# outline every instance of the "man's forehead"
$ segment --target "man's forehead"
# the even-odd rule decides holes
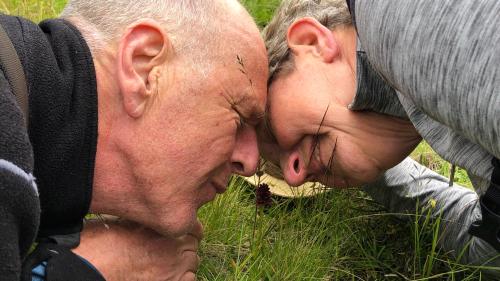
[[[268,74],[267,61],[267,55],[264,43],[255,24],[251,21],[243,23],[239,21],[236,25],[225,26],[226,31],[223,42],[219,50],[221,52],[220,63],[221,69],[227,76],[220,76],[221,72],[214,78],[220,81],[224,89],[232,100],[231,101],[248,123],[255,125],[263,120],[267,98],[267,78]]]
[[[254,113],[250,116],[251,121],[254,125],[257,125],[265,121],[265,103],[264,106],[261,102],[261,104],[257,105],[252,112]]]
[[[267,98],[267,94],[266,90],[251,88],[247,89],[243,93],[243,103],[246,108],[245,121],[253,125],[257,125],[262,122],[263,122],[265,115]]]
[[[255,124],[263,120],[265,114],[267,99],[267,57],[259,48],[251,48],[250,52],[245,52],[245,54],[237,54],[236,59],[238,70],[243,80],[244,89],[240,92],[241,98],[246,104],[245,105],[248,109],[248,120]]]

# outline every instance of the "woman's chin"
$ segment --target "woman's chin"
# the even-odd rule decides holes
[[[363,173],[360,175],[356,173],[351,174],[354,176],[350,176],[338,175],[339,176],[331,175],[325,175],[318,180],[323,184],[328,187],[341,189],[348,188],[353,188],[360,187],[366,184],[376,181],[383,173],[376,171],[372,171],[369,173]]]

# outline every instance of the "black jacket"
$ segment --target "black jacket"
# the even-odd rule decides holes
[[[2,65],[0,68],[0,280],[18,280],[20,276],[21,264],[38,233],[39,237],[77,233],[81,230],[83,217],[88,213],[91,198],[97,137],[97,91],[94,67],[90,50],[78,30],[66,21],[58,19],[44,21],[39,26],[23,18],[0,15],[0,22],[8,34],[20,58],[26,77],[29,96],[29,133],[23,123],[23,117],[4,74]]]

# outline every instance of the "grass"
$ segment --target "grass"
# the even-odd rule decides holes
[[[288,199],[274,198],[274,204],[266,209],[259,209],[256,222],[256,233],[253,235],[255,203],[253,188],[236,176],[232,181],[227,193],[219,197],[212,203],[202,208],[200,215],[206,226],[206,236],[202,244],[201,251],[202,262],[199,274],[199,280],[459,280],[480,280],[474,268],[459,265],[436,247],[439,236],[440,219],[431,220],[427,212],[409,216],[405,218],[384,212],[379,205],[370,200],[364,193],[356,189],[332,191],[313,198]]]
[[[36,22],[38,22],[44,19],[53,17],[59,14],[62,10],[66,2],[62,0],[43,0],[45,1],[37,0],[0,0],[0,11],[7,14],[19,16],[24,16]]]
[[[358,189],[335,190],[313,198],[286,199],[274,197],[272,207],[256,209],[254,189],[238,177],[234,177],[227,192],[200,210],[200,217],[205,226],[205,237],[200,248],[201,264],[198,276],[199,280],[397,280],[482,280],[477,268],[461,265],[440,250],[436,245],[440,237],[439,229],[440,219],[431,220],[428,211],[418,211],[413,215],[389,214]],[[0,0],[0,10],[11,14],[25,16],[35,21],[57,15],[64,6],[64,0],[41,1],[37,0]],[[445,176],[449,175],[450,165],[438,157],[427,144],[423,143],[412,154],[413,158]],[[268,21],[279,0],[244,0],[243,2],[254,16],[261,27]],[[455,182],[470,187],[466,172],[459,168],[455,175]]]
[[[281,1],[279,0],[242,0],[241,2],[246,6],[247,10],[251,13],[254,18],[256,22],[260,27],[264,27],[271,18],[273,14],[275,9]]]

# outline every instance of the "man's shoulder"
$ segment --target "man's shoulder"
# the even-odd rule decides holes
[[[10,84],[6,78],[2,69],[0,69],[0,128],[3,128],[0,131],[0,159],[6,159],[15,163],[29,173],[33,170],[33,155],[26,128],[24,122],[23,115],[17,104],[14,94],[12,92]]]
[[[0,23],[5,30],[9,36],[13,41],[22,34],[23,30],[23,29],[20,28],[28,25],[29,26],[38,26],[35,23],[25,18],[18,16],[8,15],[0,12]]]
[[[0,174],[0,185],[2,189],[0,193],[0,221],[1,226],[0,235],[3,239],[0,248],[0,265],[0,275],[4,277],[11,276],[16,279],[20,273],[18,266],[27,253],[31,244],[35,237],[39,222],[40,211],[37,187],[34,181],[33,172],[33,158],[32,151],[22,117],[22,113],[18,107],[10,85],[4,74],[3,68],[0,68],[0,129]],[[6,272],[4,268],[13,267]]]

